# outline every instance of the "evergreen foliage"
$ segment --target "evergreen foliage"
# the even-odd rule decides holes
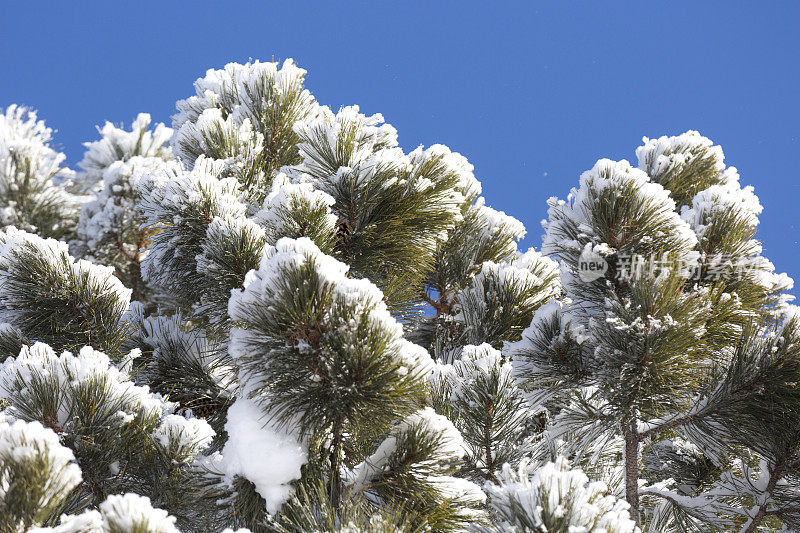
[[[139,196],[138,181],[142,174],[156,172],[164,168],[177,167],[168,143],[173,131],[159,123],[150,131],[151,120],[149,115],[142,113],[133,122],[131,132],[107,123],[99,131],[102,137],[99,141],[85,143],[87,150],[79,166],[83,171],[79,177],[79,185],[95,193],[95,197],[83,205],[78,222],[77,237],[70,245],[80,257],[102,264],[113,266],[123,283],[132,290],[132,299],[139,301],[147,301],[152,298],[151,292],[142,279],[141,268],[145,248],[151,232],[142,227],[142,220],[135,207],[141,200]]]
[[[755,236],[761,205],[714,143],[695,132],[649,140],[636,150],[638,166],[603,159],[585,173],[565,201],[550,199],[541,252],[517,249],[526,229],[518,220],[486,205],[470,162],[442,144],[404,152],[393,127],[353,106],[334,111],[319,104],[304,86],[306,71],[287,62],[230,64],[194,82],[195,95],[178,102],[171,129],[140,113],[128,129],[106,123],[73,174],[49,145],[51,133],[32,111],[10,105],[0,119],[0,532],[33,532],[315,531],[326,532],[452,531],[573,532],[791,531],[800,529],[800,314],[790,303],[791,279],[775,273]]]
[[[65,155],[55,151],[49,144],[52,139],[52,130],[39,120],[35,111],[12,104],[4,111],[0,107],[0,200],[2,204],[0,211],[0,227],[12,226],[47,237],[63,239],[72,235],[77,219],[77,208],[82,200],[69,192],[75,173],[62,165]]]

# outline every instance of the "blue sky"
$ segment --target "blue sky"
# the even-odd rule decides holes
[[[674,135],[694,128],[723,146],[729,164],[738,167],[744,184],[754,185],[764,207],[759,234],[768,258],[800,283],[800,183],[797,160],[800,149],[800,39],[797,29],[799,2],[517,2],[427,2],[146,2],[6,3],[0,15],[0,108],[18,102],[39,108],[73,168],[82,156],[81,142],[96,139],[95,127],[106,120],[128,124],[139,111],[150,112],[156,120],[169,122],[176,100],[192,94],[192,82],[209,68],[219,68],[227,62],[291,57],[310,72],[306,83],[320,102],[333,107],[358,103],[365,113],[381,112],[398,130],[403,147],[443,143],[467,156],[474,165],[489,204],[521,219],[530,231],[525,244],[539,246],[546,199],[551,196],[565,197],[580,175],[602,157],[633,160],[642,136]]]

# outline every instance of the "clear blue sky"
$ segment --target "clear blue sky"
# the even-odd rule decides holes
[[[358,103],[366,113],[380,112],[397,128],[404,148],[441,142],[466,155],[474,165],[489,204],[521,219],[530,230],[525,244],[539,246],[546,199],[551,196],[565,197],[580,175],[600,157],[633,160],[642,136],[674,135],[694,128],[723,146],[729,163],[739,168],[743,183],[754,185],[764,207],[760,232],[768,258],[800,283],[800,99],[800,2],[442,2],[430,0],[423,2],[101,2],[5,3],[0,14],[0,107],[19,102],[39,108],[73,167],[81,158],[83,141],[96,139],[95,126],[107,120],[128,125],[137,112],[148,111],[156,120],[169,122],[176,100],[192,94],[192,82],[209,68],[221,68],[226,62],[291,57],[309,71],[307,84],[319,101],[332,107]]]

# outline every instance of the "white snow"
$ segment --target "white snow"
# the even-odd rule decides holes
[[[180,531],[174,526],[176,519],[163,510],[153,507],[148,497],[132,493],[121,495],[111,495],[99,507],[103,520],[103,529],[109,531],[140,531],[145,525],[147,533],[176,533]]]
[[[257,492],[265,499],[267,511],[273,515],[292,494],[291,482],[300,478],[301,468],[307,459],[307,446],[295,435],[283,428],[276,426],[266,417],[255,401],[245,398],[239,398],[228,410],[225,429],[229,437],[222,451],[222,459],[221,466],[230,482],[236,474],[254,483]]]
[[[723,152],[721,146],[714,146],[711,140],[701,135],[697,131],[691,130],[678,136],[667,137],[663,136],[656,139],[643,138],[644,145],[637,148],[636,153],[639,169],[643,170],[656,179],[671,171],[678,169],[688,164],[698,157],[703,157],[712,160],[714,170],[720,173],[725,169]]]
[[[26,422],[21,420],[11,421],[0,411],[0,464],[11,462],[21,464],[30,463],[32,467],[46,465],[48,478],[38,502],[39,506],[46,506],[63,498],[76,486],[81,482],[82,478],[80,469],[71,450],[61,445],[55,432],[38,422]],[[0,475],[0,503],[5,499],[10,488],[10,483],[20,481],[8,478],[9,472],[5,470],[5,475]]]
[[[581,470],[570,468],[565,458],[561,457],[554,462],[549,462],[529,476],[527,472],[528,465],[523,462],[518,472],[513,472],[506,464],[501,485],[486,484],[484,488],[488,493],[490,507],[501,520],[501,527],[511,530],[531,522],[543,531],[548,531],[565,521],[570,533],[635,533],[638,529],[628,513],[629,504],[608,494],[607,486],[601,482],[591,482]],[[519,521],[514,516],[521,512],[527,517],[524,523]]]
[[[172,414],[168,414],[162,419],[160,424],[152,434],[153,438],[160,443],[161,447],[179,457],[193,458],[210,444],[215,434],[212,428],[205,420],[196,418],[187,418],[183,416]]]
[[[110,122],[106,122],[99,130],[101,138],[96,141],[83,143],[87,149],[82,160],[77,166],[83,171],[80,177],[82,187],[87,190],[98,188],[103,189],[102,181],[107,179],[106,172],[109,167],[116,162],[126,162],[135,157],[140,157],[144,159],[157,159],[161,161],[171,160],[173,156],[168,143],[173,133],[172,129],[159,122],[151,129],[152,120],[150,115],[146,113],[139,113],[132,123],[130,131],[116,126]]]
[[[32,197],[26,199],[32,206],[39,203],[60,206],[63,217],[70,217],[82,199],[69,193],[66,188],[74,182],[75,173],[62,165],[66,156],[52,149],[49,144],[52,139],[52,130],[39,120],[35,111],[11,104],[4,112],[0,107],[0,197],[5,205],[0,206],[0,227],[12,225],[20,226],[29,231],[36,231],[40,229],[52,230],[57,228],[37,228],[24,224],[26,212],[21,212],[15,197],[21,187],[27,187]]]
[[[74,280],[89,279],[97,292],[97,296],[113,296],[118,314],[122,315],[127,308],[130,300],[131,290],[124,287],[121,281],[115,276],[113,267],[99,266],[85,260],[76,261],[69,255],[67,244],[53,239],[44,239],[36,235],[9,227],[0,233],[0,303],[0,320],[22,327],[18,320],[23,320],[25,310],[21,306],[26,304],[20,300],[20,295],[11,288],[14,279],[28,266],[25,262],[33,257],[51,264],[54,271],[58,273],[59,282],[69,286]]]
[[[30,392],[28,387],[34,382],[46,382],[52,385],[58,393],[58,409],[53,415],[60,428],[66,428],[72,405],[79,399],[75,397],[83,384],[104,380],[109,392],[109,401],[121,405],[120,425],[127,423],[139,412],[143,412],[150,416],[158,416],[172,411],[174,405],[164,401],[160,396],[151,394],[148,387],[137,386],[129,380],[126,374],[113,365],[107,355],[88,346],[81,349],[77,356],[65,351],[59,357],[47,344],[37,343],[32,346],[25,346],[17,357],[8,358],[0,367],[0,397],[11,402],[10,413],[16,412],[16,405],[23,402]]]

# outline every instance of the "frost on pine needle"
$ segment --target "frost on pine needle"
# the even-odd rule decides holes
[[[326,105],[318,108],[316,116],[309,120],[295,123],[294,130],[301,140],[298,146],[303,162],[299,169],[316,179],[323,179],[335,175],[340,167],[354,168],[378,151],[398,146],[396,128],[384,123],[382,114],[367,116],[361,114],[358,106],[343,107],[335,115]]]
[[[526,234],[526,230],[523,224],[518,220],[502,211],[498,211],[486,205],[484,197],[479,197],[473,207],[479,212],[475,215],[484,222],[480,225],[480,232],[477,237],[483,239],[490,239],[495,238],[501,233],[508,234],[516,241],[524,238]]]
[[[366,491],[373,498],[389,499],[393,491],[400,493],[406,490],[425,489],[428,493],[427,498],[415,503],[421,507],[432,503],[437,500],[459,502],[463,508],[450,510],[454,515],[453,520],[481,519],[481,513],[473,508],[485,501],[485,495],[477,485],[466,479],[454,476],[453,465],[469,452],[460,433],[448,418],[436,413],[430,406],[413,413],[392,428],[388,437],[382,441],[374,453],[354,467],[348,478],[348,482],[356,491]],[[417,463],[412,467],[408,465],[411,461]]]
[[[293,129],[296,122],[314,117],[317,106],[312,96],[303,86],[306,72],[295,65],[292,60],[286,60],[280,68],[277,63],[250,62],[245,65],[230,63],[220,70],[208,70],[205,77],[195,81],[195,95],[176,103],[177,112],[173,117],[174,135],[172,139],[173,149],[186,167],[192,169],[201,155],[226,162],[232,175],[242,183],[251,201],[259,203],[268,192],[273,173],[282,167],[299,163],[297,136]]]
[[[193,324],[191,320],[179,313],[168,316],[148,316],[142,304],[135,303],[125,318],[138,333],[127,344],[137,349],[142,356],[133,361],[134,372],[138,380],[149,384],[154,391],[168,396],[173,401],[178,403],[180,409],[190,411],[195,415],[208,421],[220,437],[224,434],[225,410],[233,401],[236,380],[231,366],[225,357],[224,348],[220,342],[208,336],[208,331]]]
[[[539,431],[534,414],[512,375],[512,363],[504,359],[499,351],[487,344],[464,346],[461,357],[450,364],[438,364],[430,380],[432,387],[434,405],[439,411],[447,414],[462,434],[467,452],[465,469],[474,478],[483,481],[496,479],[497,474],[504,464],[516,465],[527,451],[534,436]]]
[[[241,202],[239,183],[233,178],[221,178],[225,164],[201,157],[191,171],[169,170],[144,176],[138,184],[142,200],[138,208],[147,227],[153,232],[149,252],[142,262],[143,279],[158,290],[163,301],[173,306],[187,308],[195,304],[201,304],[200,314],[212,310],[211,323],[218,328],[225,322],[224,312],[230,290],[240,285],[246,273],[257,265],[264,243],[263,230],[246,218],[247,206]]]
[[[407,403],[403,396],[420,385],[420,375],[427,367],[418,352],[402,338],[402,327],[389,313],[380,290],[369,281],[347,278],[348,266],[325,255],[307,238],[294,240],[283,238],[263,255],[259,269],[248,273],[243,290],[233,292],[229,304],[229,315],[238,327],[232,331],[229,353],[240,368],[240,378],[267,395],[265,408],[278,418],[299,412],[304,432],[337,421],[360,424],[372,416],[374,424],[384,416],[392,416]],[[361,402],[369,402],[375,410],[354,408]],[[295,282],[302,288],[300,294],[294,293]],[[391,406],[390,398],[399,403]]]
[[[205,77],[195,81],[194,86],[196,94],[184,100],[177,101],[176,106],[178,112],[173,118],[173,128],[179,133],[185,124],[196,121],[205,109],[219,108],[231,113],[241,104],[254,116],[257,111],[302,86],[306,71],[296,66],[292,60],[288,58],[279,69],[277,63],[255,61],[244,65],[230,62],[221,70],[208,69]],[[310,103],[314,100],[307,91],[302,91],[300,98],[306,103]],[[178,145],[182,139],[178,133],[172,145]]]
[[[658,256],[665,251],[691,264],[697,237],[686,222],[675,212],[676,205],[669,192],[657,183],[651,182],[647,174],[630,166],[627,161],[616,162],[603,158],[590,170],[583,173],[580,178],[580,188],[572,190],[566,202],[552,201],[548,212],[550,220],[547,224],[542,250],[548,254],[557,254],[563,258],[569,257],[568,265],[576,262],[586,243],[604,244],[619,253],[637,253],[647,256]],[[611,219],[600,216],[603,211],[607,211]],[[639,231],[633,233],[629,228],[635,228]],[[614,209],[618,205],[625,208]]]
[[[263,145],[264,139],[263,134],[255,131],[249,118],[240,116],[237,109],[232,113],[223,115],[223,110],[216,108],[207,108],[201,113],[194,122],[186,122],[177,133],[180,138],[178,146],[191,146],[196,150],[189,153],[184,150],[179,150],[177,154],[180,159],[188,169],[192,169],[199,154],[209,156],[219,160],[251,159],[257,157],[257,149]]]
[[[332,466],[334,474],[326,483],[335,501],[345,493],[346,469],[355,467],[360,477],[370,466],[358,467],[352,464],[351,438],[361,431],[388,435],[365,465],[391,454],[396,468],[380,471],[389,478],[373,479],[376,497],[385,498],[394,485],[391,478],[409,489],[428,492],[420,505],[436,506],[454,517],[475,502],[449,483],[454,471],[454,462],[465,454],[461,437],[449,421],[429,409],[409,416],[424,394],[424,376],[431,371],[432,363],[426,351],[402,338],[403,328],[388,311],[381,291],[368,280],[347,278],[348,266],[325,255],[307,238],[294,240],[283,238],[265,253],[259,269],[248,274],[243,291],[233,291],[228,311],[236,327],[231,333],[229,352],[238,369],[246,399],[238,400],[233,408],[245,401],[261,415],[257,424],[270,436],[288,434],[317,449]],[[258,481],[245,473],[263,497]],[[223,450],[223,463],[228,463],[227,451]],[[298,447],[287,443],[289,451]]]
[[[504,342],[516,339],[528,324],[532,313],[547,301],[560,294],[558,267],[557,263],[530,249],[526,254],[520,254],[508,263],[499,264],[489,261],[483,263],[479,272],[471,278],[467,286],[454,295],[454,321],[464,327],[457,344],[489,342],[499,348]]]
[[[170,407],[160,398],[151,396],[147,388],[135,386],[125,374],[112,365],[108,356],[89,347],[82,348],[77,356],[65,351],[60,357],[46,344],[38,343],[30,347],[24,347],[19,356],[7,359],[0,367],[0,393],[10,404],[10,413],[19,418],[41,420],[59,432],[68,431],[72,413],[77,409],[84,389],[102,383],[104,400],[108,400],[109,420],[113,420],[118,428],[139,416],[146,418],[159,416]]]
[[[504,471],[502,485],[487,485],[490,510],[497,519],[496,525],[482,530],[487,531],[563,531],[573,533],[633,533],[640,530],[629,516],[627,503],[608,494],[606,486],[600,482],[591,482],[581,470],[571,469],[565,458],[560,458],[555,462],[549,462],[530,475],[521,467],[518,473],[510,469]]]
[[[78,223],[77,236],[70,244],[76,255],[88,260],[114,266],[118,277],[132,290],[132,298],[141,301],[150,298],[152,292],[142,279],[141,264],[146,254],[145,248],[152,231],[142,226],[142,218],[136,207],[140,201],[138,185],[142,175],[179,169],[177,163],[156,157],[146,157],[135,155],[124,161],[114,161],[103,170],[93,199],[83,205]]]
[[[696,131],[690,130],[683,134],[671,137],[663,136],[656,139],[643,138],[644,145],[637,148],[638,168],[647,173],[654,181],[675,192],[674,197],[678,206],[686,205],[696,193],[712,185],[723,185],[735,178],[733,174],[725,173],[724,155],[721,146],[715,146],[711,140],[701,135]]]
[[[84,241],[86,248],[94,253],[101,246],[112,239],[117,238],[121,241],[122,253],[129,254],[139,253],[139,249],[128,243],[126,232],[137,231],[140,224],[135,218],[135,207],[137,203],[137,186],[142,173],[156,173],[170,167],[170,163],[160,159],[135,156],[125,161],[115,161],[103,170],[100,184],[104,187],[98,192],[96,198],[83,206],[79,223],[78,234]]]
[[[207,421],[171,414],[176,406],[158,395],[153,395],[146,386],[138,386],[131,382],[128,375],[112,364],[107,355],[85,346],[76,356],[66,351],[58,357],[49,346],[39,343],[23,349],[19,356],[7,359],[0,367],[0,400],[6,405],[5,412],[21,420],[40,423],[50,428],[71,448],[84,472],[84,481],[73,492],[75,508],[84,508],[89,504],[99,504],[98,498],[122,489],[148,492],[156,486],[161,486],[163,502],[176,508],[193,504],[171,499],[174,491],[191,476],[189,465],[209,444],[214,435]]]
[[[332,210],[338,219],[336,255],[351,265],[351,275],[367,277],[380,286],[397,312],[409,310],[419,301],[422,278],[434,260],[437,248],[448,232],[463,217],[462,210],[481,192],[467,159],[441,145],[417,149],[407,155],[397,146],[395,129],[383,124],[381,116],[366,117],[355,107],[347,107],[335,114],[323,107],[317,119],[297,123],[294,130],[300,137],[301,162],[283,170],[296,181],[302,179],[335,199]]]

